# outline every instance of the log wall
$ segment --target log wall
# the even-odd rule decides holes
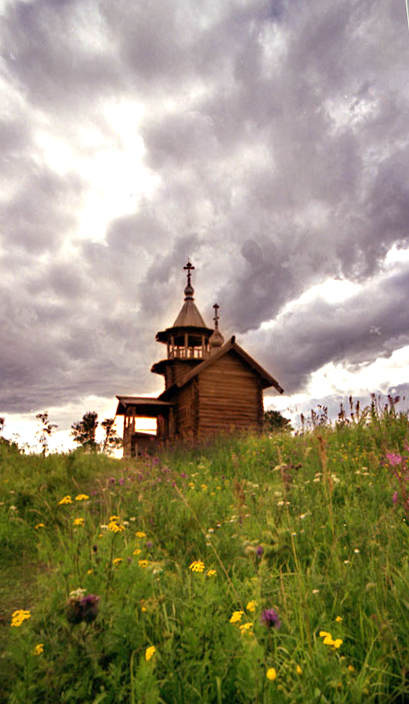
[[[253,371],[233,352],[224,356],[197,376],[198,382],[199,408],[198,413],[198,435],[203,436],[219,432],[237,430],[261,430],[263,403],[261,384],[257,374]]]

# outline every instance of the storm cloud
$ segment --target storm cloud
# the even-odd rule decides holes
[[[350,0],[343,2],[280,0],[206,0],[198,6],[186,0],[135,3],[83,0],[6,0],[0,11],[1,81],[3,98],[0,119],[1,168],[0,251],[0,411],[6,415],[59,407],[63,419],[71,402],[92,397],[108,401],[118,393],[157,393],[161,382],[148,369],[164,352],[154,340],[156,331],[172,324],[183,302],[185,260],[193,260],[196,302],[210,325],[213,303],[219,302],[223,335],[232,335],[277,377],[289,396],[306,392],[313,374],[330,363],[350,369],[393,358],[393,353],[409,345],[407,295],[409,283],[408,234],[409,210],[409,141],[407,131],[409,100],[409,35],[404,3],[381,0]],[[325,295],[328,280],[353,284],[353,293],[334,301]]]

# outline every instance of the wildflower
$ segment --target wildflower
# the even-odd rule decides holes
[[[116,515],[112,515],[109,520],[111,522],[118,522],[120,521],[120,517]]]
[[[146,537],[146,534],[142,531],[137,531],[135,534],[136,537],[141,539]]]
[[[91,623],[97,618],[98,612],[98,606],[100,597],[92,594],[84,596],[85,590],[80,589],[70,593],[70,597],[67,604],[66,611],[67,620],[74,625],[82,622]]]
[[[321,630],[319,633],[319,636],[324,638],[328,636],[332,637],[331,636],[331,634],[325,631]]]
[[[155,646],[151,646],[147,648],[145,654],[145,659],[146,661],[150,661],[155,654],[156,650]]]
[[[42,643],[40,643],[35,646],[32,652],[33,655],[38,656],[42,654],[44,650],[44,647]]]
[[[353,672],[355,672],[356,671],[353,665],[348,665],[348,668],[347,666],[348,671]]]
[[[76,501],[89,500],[89,496],[85,494],[80,494],[75,497],[75,499]]]
[[[254,601],[249,601],[246,607],[246,610],[252,613],[256,611],[257,602],[253,600]]]
[[[275,668],[269,668],[267,671],[266,675],[267,677],[270,681],[274,681],[276,679],[277,675]]]
[[[392,466],[396,466],[402,463],[402,458],[400,454],[391,453],[387,453],[386,456],[387,459]]]
[[[337,638],[332,644],[335,649],[337,649],[342,645],[343,641],[344,640]]]
[[[138,563],[141,568],[144,568],[148,566],[148,560],[144,559],[140,559]]]
[[[257,557],[261,558],[264,552],[264,549],[262,545],[258,545],[256,549],[256,553]]]
[[[73,526],[84,526],[85,523],[84,518],[75,518],[73,522]]]
[[[93,570],[92,569],[88,569],[87,571],[87,575],[89,575],[93,574]]]
[[[239,622],[241,620],[244,613],[243,611],[234,611],[230,619],[230,623],[234,624],[235,623]]]
[[[253,627],[253,623],[249,622],[247,623],[241,624],[239,627],[241,633],[243,634],[247,633],[251,633],[252,627]]]
[[[137,556],[137,555],[141,554],[142,550],[138,548],[133,551],[133,555]]]
[[[36,525],[35,528],[37,530],[41,528],[45,528],[45,524],[41,523],[40,523]]]
[[[339,616],[337,616],[335,620],[335,621],[339,623],[343,621],[343,618]]]
[[[357,548],[355,548],[354,551],[355,554],[359,554],[360,552],[361,551]]]
[[[269,629],[272,627],[278,630],[281,626],[281,622],[280,622],[278,613],[273,609],[267,609],[262,612],[260,619],[261,623],[263,623]]]
[[[303,674],[303,671],[301,667],[297,664],[296,669],[296,674],[299,675]]]
[[[57,505],[61,505],[70,504],[72,503],[72,500],[70,495],[66,495],[68,496],[62,497],[64,498],[60,500]]]
[[[113,561],[113,565],[116,566],[117,566],[123,562],[123,558],[114,558]]]
[[[217,573],[215,569],[209,569],[206,574],[207,577],[212,577],[216,575]]]
[[[197,561],[192,562],[189,568],[192,572],[198,572],[200,573],[204,571],[205,567],[203,561],[199,560]]]
[[[13,612],[12,617],[11,626],[14,627],[20,627],[24,621],[32,617],[30,611],[26,610],[17,610]]]
[[[108,530],[111,532],[116,533],[123,532],[125,529],[123,525],[121,525],[115,521],[111,521],[108,525]]]

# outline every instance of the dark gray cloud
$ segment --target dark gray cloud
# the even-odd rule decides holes
[[[194,279],[197,303],[210,324],[214,301],[220,303],[224,335],[237,334],[289,392],[304,391],[313,372],[330,362],[350,365],[369,364],[409,343],[405,298],[409,282],[404,264],[385,269],[385,257],[392,246],[408,248],[409,143],[407,139],[409,43],[404,3],[381,0],[353,0],[344,3],[249,0],[205,0],[199,7],[186,0],[135,3],[88,0],[9,0],[0,16],[2,91],[4,102],[0,116],[1,173],[0,242],[0,407],[6,413],[68,404],[91,395],[107,399],[122,392],[153,393],[161,383],[148,370],[163,351],[154,341],[156,331],[172,324],[183,301],[183,265],[189,256],[197,267]],[[319,296],[295,303],[310,288],[335,277],[360,284],[359,292],[342,303],[330,303]],[[135,139],[143,139],[143,155],[136,156]]]

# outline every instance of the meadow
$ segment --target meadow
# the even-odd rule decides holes
[[[65,455],[25,456],[6,444],[0,444],[0,546],[1,568],[0,607],[0,676],[3,686],[0,701],[12,704],[157,704],[316,703],[409,702],[409,476],[408,417],[391,407],[330,426],[323,424],[302,433],[223,438],[199,448],[179,447],[155,457],[120,461],[78,451]]]

